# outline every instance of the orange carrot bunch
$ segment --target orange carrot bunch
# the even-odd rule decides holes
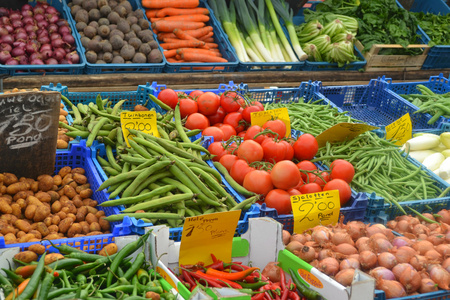
[[[153,31],[157,34],[161,47],[165,50],[163,53],[168,62],[175,63],[190,63],[205,62],[209,63],[220,62],[228,62],[221,54],[218,48],[218,44],[214,42],[213,31],[213,27],[205,25],[210,19],[208,8],[199,7],[199,0],[187,0],[183,1],[175,0],[142,0],[142,4],[146,9],[146,16],[150,20]]]

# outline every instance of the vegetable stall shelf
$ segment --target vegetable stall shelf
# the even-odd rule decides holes
[[[73,64],[42,65],[33,65],[29,64],[25,65],[8,65],[0,64],[0,74],[7,74],[11,76],[30,75],[75,75],[82,74],[86,64],[86,60],[80,40],[76,35],[77,33],[76,29],[73,23],[70,19],[70,13],[68,14],[64,7],[62,0],[46,0],[47,3],[54,7],[60,12],[63,19],[67,20],[75,40],[76,50],[79,57],[79,63]],[[27,3],[34,7],[39,1],[30,1]]]

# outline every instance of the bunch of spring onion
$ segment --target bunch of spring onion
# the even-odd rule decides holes
[[[333,19],[325,24],[320,23],[317,19],[295,27],[299,41],[302,45],[303,50],[308,56],[309,61],[321,62],[324,61],[331,63],[338,63],[338,68],[347,64],[358,60],[354,53],[354,41],[358,28],[358,24],[357,20],[351,17],[340,15],[333,15]]]
[[[293,12],[289,8],[288,4],[281,0],[231,0],[228,7],[225,0],[209,0],[208,2],[212,9],[215,15],[220,21],[240,61],[245,62],[293,62],[306,60],[307,56],[300,45],[295,30],[293,23]],[[279,18],[283,19],[285,27],[288,31],[292,46],[289,42],[281,26]]]

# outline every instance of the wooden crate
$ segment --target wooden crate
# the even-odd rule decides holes
[[[410,55],[379,55],[380,50],[389,48],[390,49],[400,49],[404,47],[398,44],[376,44],[368,51],[364,53],[363,52],[364,47],[358,39],[354,45],[363,53],[364,57],[367,61],[365,68],[365,71],[369,72],[390,71],[405,71],[420,70],[427,57],[429,51],[431,47],[424,44],[412,44],[407,47],[408,49],[415,48],[423,48],[423,54],[414,56]]]

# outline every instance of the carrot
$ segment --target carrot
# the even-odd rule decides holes
[[[183,60],[181,58],[181,55],[177,54],[175,57],[175,59],[179,60]]]
[[[176,38],[175,34],[173,33],[159,33],[158,35],[157,33],[158,40],[163,41],[165,37],[172,38]]]
[[[157,12],[156,17],[162,18],[162,17],[178,15],[185,15],[198,14],[202,14],[206,15],[209,14],[209,10],[206,8],[200,7],[188,9],[181,9],[170,7],[165,7],[167,8],[163,8]]]
[[[208,42],[207,44],[206,42],[206,46],[210,48],[218,48],[218,44],[216,43],[212,43]]]
[[[146,14],[147,18],[150,18],[148,19],[155,17],[157,13],[158,12],[161,10],[157,9],[146,9]]]
[[[199,0],[182,0],[184,1],[176,0],[142,0],[142,5],[147,8],[158,9],[171,7],[172,8],[195,8],[199,6]]]
[[[22,283],[20,283],[18,287],[5,298],[5,300],[12,300],[13,298],[17,298],[18,295],[22,294],[27,285],[30,280],[30,278],[26,278]]]
[[[205,39],[201,41],[204,41],[206,43],[214,43],[214,38],[212,37],[207,38]]]
[[[152,24],[152,28],[158,31],[159,32],[172,32],[175,28],[179,28],[183,30],[192,30],[201,28],[205,26],[206,25],[202,22],[195,22],[175,21],[171,21],[159,20],[153,23]]]
[[[180,40],[180,41],[168,43],[161,43],[160,45],[163,49],[167,49],[167,50],[171,49],[175,49],[185,47],[198,47],[204,45],[204,42],[199,42],[192,40]]]
[[[199,42],[203,42],[199,40],[186,33],[186,32],[180,29],[176,28],[173,32],[179,39],[186,40],[194,40]],[[200,46],[200,48],[209,49],[208,47],[204,46]]]
[[[184,63],[185,61],[174,59],[176,58],[167,58],[167,61],[171,63]]]
[[[177,54],[188,53],[186,52],[201,53],[207,55],[222,57],[222,54],[219,52],[204,49],[194,48],[181,48],[176,50]]]
[[[199,37],[197,37],[197,39],[201,40],[205,41],[204,40],[208,38],[213,37],[214,33],[213,32],[209,32],[203,36]]]
[[[155,19],[159,20],[176,21],[180,21],[199,22],[208,22],[210,19],[210,17],[206,15],[199,14],[195,14],[193,15],[182,15],[170,16],[162,18],[152,18]]]
[[[163,51],[163,53],[166,59],[169,58],[170,58],[174,57],[177,53],[177,49],[173,49],[169,50]]]
[[[191,35],[193,37],[197,38],[201,36],[203,36],[209,33],[209,32],[213,32],[213,30],[212,26],[206,26],[201,28],[192,30],[185,30],[187,34]]]
[[[162,41],[165,43],[170,43],[177,42],[181,41],[181,39],[175,38],[164,38]]]
[[[227,62],[229,61],[223,58],[211,55],[206,55],[199,53],[186,52],[181,55],[181,58],[186,61],[192,61],[211,62]]]

